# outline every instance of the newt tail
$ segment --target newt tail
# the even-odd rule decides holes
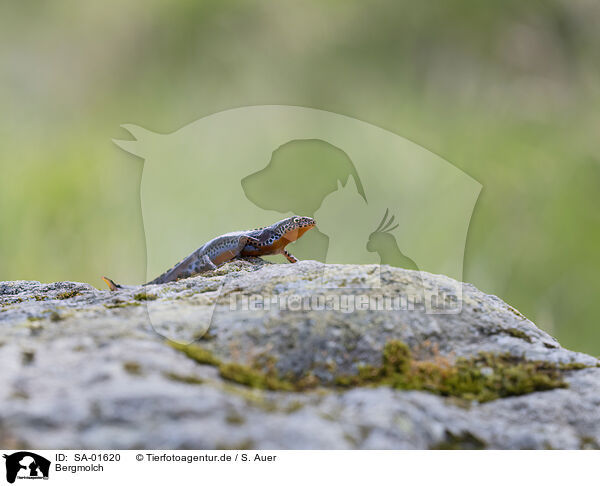
[[[217,237],[206,243],[184,259],[155,279],[143,285],[160,284],[194,276],[215,269],[219,266],[240,256],[259,256],[281,254],[291,263],[297,263],[297,259],[285,249],[288,244],[296,240],[316,225],[315,219],[308,217],[292,216],[266,227],[251,230],[228,233]],[[112,291],[126,288],[107,277],[102,277]]]
[[[111,291],[115,291],[123,288],[121,285],[116,283],[111,279],[107,277],[103,276],[102,279],[109,287]]]

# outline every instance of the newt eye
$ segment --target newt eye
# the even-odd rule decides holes
[[[295,217],[293,220],[294,223],[298,223],[300,222],[300,218],[299,217]]]

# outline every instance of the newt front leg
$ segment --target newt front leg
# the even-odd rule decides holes
[[[290,263],[297,263],[298,261],[298,259],[286,250],[284,249],[282,253]]]

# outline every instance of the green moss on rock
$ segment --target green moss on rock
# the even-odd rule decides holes
[[[514,396],[540,391],[567,387],[562,375],[566,371],[582,367],[579,363],[558,365],[542,361],[530,361],[506,354],[483,353],[471,358],[459,358],[452,362],[441,355],[430,361],[415,360],[407,344],[397,340],[391,340],[386,343],[382,355],[382,363],[378,366],[369,365],[360,367],[357,374],[337,376],[334,386],[343,388],[365,386],[389,386],[396,389],[426,391],[444,396],[483,402],[503,397]],[[272,361],[266,370],[264,364],[255,363],[251,365],[224,362],[205,349],[197,345],[185,345],[169,341],[170,345],[200,363],[216,366],[224,379],[252,388],[282,391],[303,391],[332,384],[323,382],[311,373],[299,378],[284,378],[278,376]]]
[[[167,342],[169,346],[183,353],[191,359],[201,364],[213,365],[217,367],[222,362],[209,351],[199,346],[191,344],[184,344],[178,343],[174,341],[168,340]]]
[[[567,386],[562,377],[565,367],[542,361],[531,361],[505,354],[481,353],[473,358],[459,358],[453,363],[442,357],[438,357],[433,361],[418,361],[413,359],[407,345],[399,341],[392,340],[387,343],[384,349],[382,366],[362,366],[357,375],[340,376],[335,382],[341,386],[361,386],[386,385],[398,389],[429,391],[436,394],[483,402],[503,397],[519,395],[558,388],[563,388]]]
[[[23,350],[21,354],[22,364],[24,365],[28,365],[32,363],[34,361],[35,357],[35,351],[31,350]]]
[[[273,371],[265,372],[256,367],[248,366],[236,363],[225,363],[216,357],[209,351],[197,345],[191,344],[183,344],[168,340],[168,344],[175,349],[182,352],[198,363],[216,366],[219,370],[220,375],[227,380],[253,388],[286,391],[293,391],[296,387],[291,383],[277,377]]]
[[[510,328],[506,330],[506,333],[513,337],[517,338],[522,339],[530,343],[532,342],[532,338],[523,331],[516,328]]]
[[[56,298],[60,300],[64,300],[72,298],[77,296],[80,295],[80,292],[76,290],[70,290],[57,294]]]
[[[203,384],[205,381],[200,378],[196,377],[192,375],[183,375],[176,373],[171,372],[167,372],[162,375],[167,379],[184,383],[191,384]]]
[[[123,363],[123,369],[128,373],[132,375],[141,375],[141,366],[139,363],[131,361],[127,361]]]
[[[227,413],[227,414],[225,418],[226,422],[233,425],[240,425],[244,424],[247,420],[243,416],[236,412],[232,410]]]
[[[219,365],[219,371],[221,376],[226,379],[253,388],[283,391],[293,391],[298,388],[291,382],[283,380],[271,373],[266,373],[258,369],[236,363],[223,363]]]
[[[128,301],[116,300],[111,303],[104,304],[107,309],[112,309],[123,308],[139,306],[142,305],[138,302],[134,301]]]
[[[137,301],[152,301],[157,299],[158,298],[156,295],[150,294],[144,292],[142,293],[138,293],[134,295],[134,299]]]
[[[9,300],[8,300],[4,302],[0,303],[0,307],[7,307],[16,304],[22,303],[24,300],[24,299],[17,297],[8,297]]]

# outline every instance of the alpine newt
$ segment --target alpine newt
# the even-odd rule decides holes
[[[174,266],[155,279],[143,285],[161,284],[191,277],[215,269],[219,266],[238,257],[283,254],[290,263],[297,263],[297,259],[285,249],[288,244],[297,240],[307,231],[316,225],[315,219],[308,217],[292,216],[269,226],[245,231],[239,231],[225,234],[210,240]],[[115,291],[123,287],[107,277],[102,277],[111,290]]]

